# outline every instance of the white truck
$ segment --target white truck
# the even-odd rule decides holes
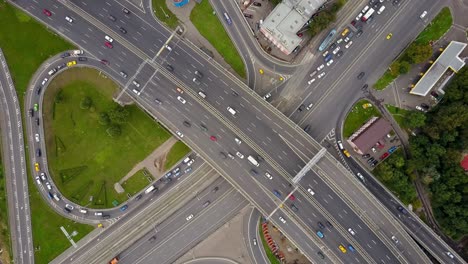
[[[259,167],[259,163],[258,162],[253,156],[249,155],[247,159],[248,159],[249,162],[253,165],[257,167]]]

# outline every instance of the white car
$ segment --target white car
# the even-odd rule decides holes
[[[311,73],[310,76],[311,77],[313,77],[316,73],[317,75],[317,71],[315,71]]]
[[[140,95],[141,93],[142,92],[136,89],[131,90],[137,95]]]
[[[281,222],[285,224],[286,222],[286,220],[282,217],[280,215],[279,219]]]
[[[265,100],[269,99],[272,95],[270,94],[272,93],[270,93],[266,94],[263,98]]]
[[[265,176],[269,179],[272,180],[272,178],[271,174],[268,173],[270,172],[265,172]]]
[[[179,131],[176,131],[176,134],[181,138],[183,138],[183,134]]]
[[[420,19],[422,19],[427,15],[427,11],[425,11],[420,15]]]
[[[165,45],[165,48],[170,51],[172,51],[172,49],[169,45]]]
[[[253,238],[253,243],[256,247],[257,243],[257,239],[255,238]]]
[[[322,69],[326,66],[323,64],[321,65],[318,67],[317,66],[317,71],[323,70]]]
[[[178,96],[177,99],[183,104],[187,103],[186,102],[186,100],[180,96]]]
[[[333,50],[333,54],[335,54],[340,50],[340,46],[339,46]]]
[[[138,88],[140,87],[140,84],[136,81],[134,79],[132,83]]]
[[[73,210],[74,208],[74,206],[69,204],[66,204],[65,207],[70,210]]]
[[[426,112],[421,106],[417,105],[416,108],[418,110],[424,112]]]
[[[363,15],[363,13],[362,13],[358,14],[358,16],[356,18],[357,21],[359,21]]]
[[[313,188],[308,188],[307,191],[312,195],[316,194],[315,193],[312,189]]]
[[[447,251],[446,253],[448,257],[450,257],[452,260],[454,257],[454,256],[451,252]]]
[[[67,22],[68,21],[69,23],[73,23],[73,19],[70,17],[66,16],[65,18]]]
[[[399,243],[398,238],[397,240],[396,236],[392,236],[391,238],[397,245]]]
[[[344,47],[347,49],[354,43],[351,41]]]
[[[108,42],[112,43],[113,41],[113,39],[106,35],[105,38]]]
[[[313,104],[314,103],[310,103],[306,108],[306,110],[310,110],[312,108]]]
[[[341,38],[337,40],[336,43],[338,44],[342,42],[344,40]]]
[[[41,179],[44,181],[46,181],[46,176],[44,172],[43,171],[40,175]]]
[[[355,235],[355,231],[351,228],[349,228],[348,231],[350,234],[354,236]]]
[[[308,81],[308,83],[309,85],[313,83],[313,81],[314,83],[316,79],[315,78]]]
[[[48,79],[49,78],[44,78],[41,84],[44,85],[47,83]]]
[[[242,153],[238,152],[236,152],[236,155],[241,159],[245,158],[244,157],[244,155]]]
[[[45,184],[48,190],[51,190],[52,188],[50,183],[48,182],[45,183]]]
[[[40,140],[39,134],[35,134],[35,141],[37,142],[41,141]]]
[[[193,218],[193,214],[192,214],[186,217],[187,222],[188,221],[192,219]]]
[[[187,164],[188,168],[189,167],[194,163],[194,159],[191,159]]]
[[[327,66],[329,66],[335,61],[331,60],[327,62]]]
[[[237,138],[236,136],[235,141],[239,146],[242,142],[239,138]]]
[[[41,185],[42,184],[38,175],[37,177],[36,175],[35,179],[38,185]]]
[[[360,180],[364,182],[365,180],[364,176],[359,172],[358,171],[357,176]]]
[[[322,56],[325,57],[329,54],[329,52],[327,49],[323,54]]]
[[[323,77],[323,75],[324,77],[326,73],[324,72],[322,72],[322,73],[318,75],[318,77],[319,79]]]

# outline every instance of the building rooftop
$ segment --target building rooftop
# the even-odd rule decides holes
[[[462,168],[466,171],[468,171],[468,155],[466,155],[463,160],[462,160],[460,165],[461,165]]]
[[[386,120],[382,118],[378,118],[364,130],[352,139],[350,137],[350,141],[363,153],[365,153],[372,147],[381,139],[387,135],[392,129],[391,124]]]
[[[296,34],[307,22],[318,8],[325,3],[325,0],[284,0],[273,9],[273,10],[265,19],[260,28],[261,31],[274,42],[276,41],[275,45],[279,47],[284,53],[289,54],[301,43],[302,39],[296,35]]]
[[[452,41],[437,59],[431,66],[429,69],[417,83],[410,93],[415,95],[426,96],[433,87],[448,69],[450,69],[456,72],[460,70],[466,63],[461,59],[458,56],[464,49],[468,44],[462,42]]]

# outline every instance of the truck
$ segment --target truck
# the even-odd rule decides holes
[[[249,155],[247,159],[248,159],[249,162],[253,165],[257,167],[259,167],[259,163],[258,162],[253,156]]]
[[[365,22],[366,21],[374,14],[375,10],[372,8],[370,8],[361,19],[361,21]]]

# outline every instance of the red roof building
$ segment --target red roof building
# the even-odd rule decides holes
[[[466,171],[468,171],[468,155],[465,155],[465,156],[461,162],[461,167]]]

